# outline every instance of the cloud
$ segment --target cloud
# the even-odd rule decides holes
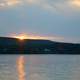
[[[20,0],[5,0],[5,2],[8,6],[12,6],[20,3]]]
[[[66,13],[67,12],[76,11],[74,10],[76,9],[80,7],[80,0],[1,0],[0,3],[0,8],[6,7],[5,8],[8,6],[10,7],[11,6],[18,6],[19,4],[28,5],[41,7],[42,9],[47,10],[54,12],[57,11],[58,12],[62,12],[60,13],[65,12]],[[74,9],[74,8],[75,8],[75,9]]]
[[[75,7],[79,7],[80,9],[80,0],[70,0],[69,3],[71,5]]]
[[[14,6],[20,4],[22,2],[19,0],[1,0],[0,3],[0,8],[7,8],[9,6]]]
[[[40,0],[27,0],[25,1],[29,4],[39,4]]]
[[[0,3],[0,7],[4,7],[6,5],[4,3]]]
[[[66,13],[72,13],[78,11],[79,11],[80,5],[80,0],[26,0],[27,4],[30,5],[34,5],[40,7],[45,10],[46,10],[53,12],[64,13],[68,14]]]

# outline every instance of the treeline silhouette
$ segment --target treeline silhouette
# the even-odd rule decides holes
[[[42,40],[38,39],[40,40],[28,39],[20,40],[15,38],[1,37],[0,38],[0,54],[80,54],[80,44],[68,43],[58,42],[47,40]]]

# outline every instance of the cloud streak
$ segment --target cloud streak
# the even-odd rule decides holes
[[[80,8],[80,0],[26,0],[27,4],[34,5],[38,6],[46,10],[48,10],[54,12],[56,11],[61,12],[68,12],[75,11],[75,10]]]
[[[19,0],[1,0],[0,3],[0,8],[7,8],[9,6],[13,6],[23,3]]]
[[[0,6],[1,8],[4,7],[6,8],[6,6],[15,6],[21,4],[25,5],[29,5],[33,6],[31,5],[35,6],[34,5],[42,8],[46,10],[55,11],[55,10],[58,11],[64,11],[68,10],[68,11],[73,8],[75,7],[76,8],[80,8],[80,0],[1,0],[0,2]]]

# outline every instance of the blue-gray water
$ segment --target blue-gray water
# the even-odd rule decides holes
[[[80,80],[80,55],[0,55],[0,80]]]

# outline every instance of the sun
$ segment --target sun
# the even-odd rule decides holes
[[[20,40],[28,39],[27,38],[27,36],[22,34],[15,36],[12,37],[19,39]]]
[[[25,36],[18,36],[17,38],[21,40],[24,40],[25,38]]]

